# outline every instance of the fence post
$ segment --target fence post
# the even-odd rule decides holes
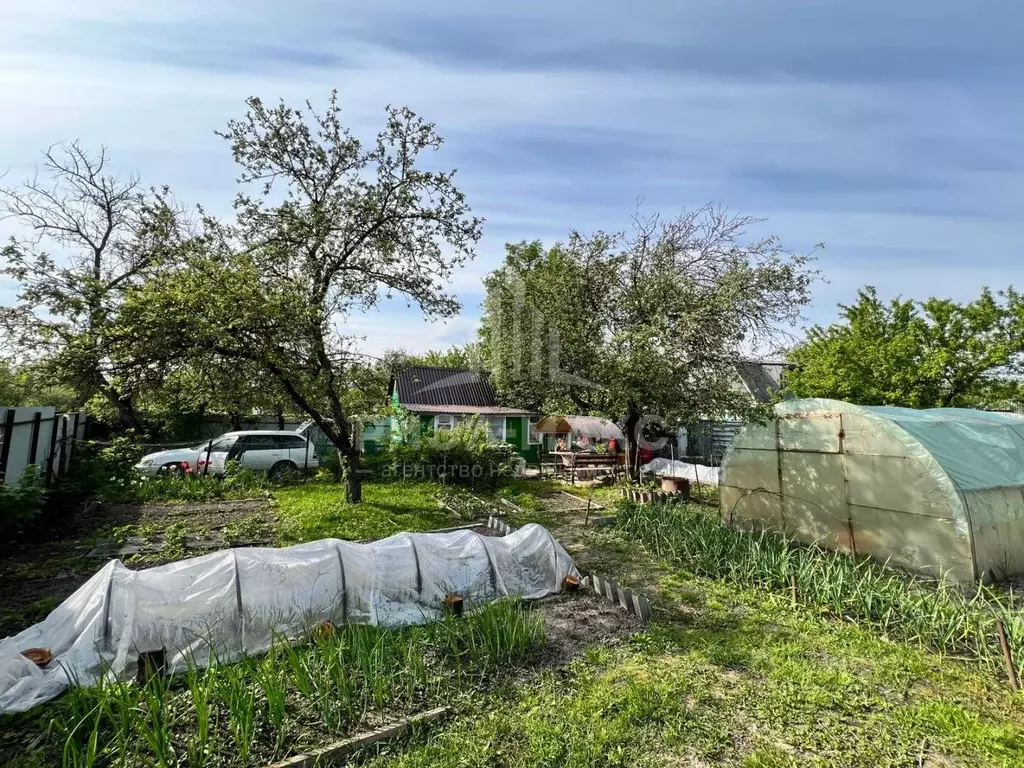
[[[40,427],[41,425],[41,411],[36,411],[33,416],[30,437],[30,441],[28,461],[28,465],[36,465]]]
[[[63,476],[68,466],[68,460],[69,450],[67,442],[67,436],[68,416],[65,414],[61,419],[61,441],[60,439],[61,448],[60,461],[58,467],[58,474]]]
[[[6,417],[4,423],[2,437],[2,442],[0,442],[0,482],[6,482],[6,475],[14,429],[15,413],[15,408],[8,408],[6,412]]]
[[[76,412],[74,415],[74,421],[72,431],[71,444],[68,453],[68,467],[70,467],[70,461],[73,455],[78,438],[78,432],[80,413]]]
[[[57,423],[61,415],[55,414],[52,420],[52,424],[50,438],[49,452],[47,457],[45,475],[45,485],[50,486],[54,475],[54,463],[57,441]]]

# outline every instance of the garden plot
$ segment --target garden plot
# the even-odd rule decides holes
[[[130,568],[141,568],[233,546],[273,544],[275,519],[269,499],[258,499],[180,504],[124,504],[84,511],[70,521],[56,540],[22,547],[0,558],[0,638],[13,634],[41,619],[88,580],[105,560],[120,558]]]
[[[532,496],[539,507],[539,511],[549,513],[565,513],[603,510],[603,506],[596,501],[585,498],[563,491],[545,493],[539,493]]]
[[[247,546],[269,546],[273,544],[276,518],[271,512],[268,499],[219,501],[191,504],[144,505],[136,511],[138,523],[115,527],[111,536],[100,540],[86,556],[92,558],[131,558],[151,564],[155,560],[175,559],[230,547]]]
[[[266,655],[248,656],[236,664],[189,670],[169,678],[152,673],[140,685],[122,686],[107,684],[71,689],[68,695],[0,723],[0,762],[6,765],[36,759],[38,765],[178,765],[177,758],[187,754],[189,767],[254,768],[294,755],[310,753],[336,740],[393,723],[445,703],[457,710],[504,683],[531,684],[539,670],[563,667],[594,646],[612,646],[643,628],[639,619],[592,594],[574,591],[531,602],[499,601],[460,618],[450,616],[428,625],[393,629],[354,624],[322,626],[297,643],[276,643]],[[93,748],[96,762],[88,761]]]

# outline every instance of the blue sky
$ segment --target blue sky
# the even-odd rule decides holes
[[[480,277],[498,265],[505,240],[564,238],[569,231],[624,228],[641,197],[646,211],[669,214],[710,201],[768,220],[757,233],[775,233],[794,251],[828,243],[819,264],[828,282],[817,284],[807,320],[827,323],[864,283],[876,284],[883,295],[973,297],[982,286],[1024,285],[1024,133],[1023,4],[1002,1],[758,0],[521,1],[499,9],[482,2],[380,0],[376,2],[175,0],[141,3],[136,0],[6,0],[0,15],[0,168],[11,182],[30,174],[42,148],[64,139],[107,145],[119,170],[139,172],[147,184],[169,184],[179,198],[227,214],[235,175],[227,148],[212,132],[243,112],[246,96],[322,101],[335,86],[355,132],[373,135],[386,103],[405,104],[436,123],[448,142],[439,160],[457,168],[474,211],[488,220],[477,260],[454,281],[466,308],[459,320],[430,325],[396,304],[352,321],[346,330],[366,337],[367,352],[400,345],[418,351],[469,339],[474,329],[481,297]],[[11,286],[0,285],[0,301],[10,300]]]

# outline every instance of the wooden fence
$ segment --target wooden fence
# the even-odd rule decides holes
[[[0,483],[15,483],[22,477],[29,466],[35,465],[47,484],[68,471],[76,443],[85,438],[88,415],[81,413],[57,414],[53,407],[10,407],[0,406]]]

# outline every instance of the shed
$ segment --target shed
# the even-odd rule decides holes
[[[767,424],[749,424],[737,434],[724,458],[720,480],[721,515],[725,523],[745,527],[769,527],[805,542],[872,557],[915,572],[959,582],[1006,579],[1024,574],[1024,419],[1013,415],[965,409],[914,409],[854,405],[835,400],[809,399],[779,403]]]

